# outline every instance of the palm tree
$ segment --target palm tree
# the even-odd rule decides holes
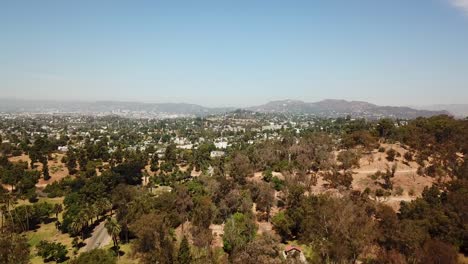
[[[106,212],[112,209],[112,205],[109,199],[103,198],[96,201],[96,206],[98,210],[100,216],[101,215],[105,215]]]
[[[105,212],[110,211],[111,215],[112,213],[112,208],[113,206],[110,200],[106,198],[104,198],[103,200],[102,198],[102,203],[104,211]]]
[[[86,227],[87,227],[92,224],[92,218],[94,217],[94,213],[90,206],[88,204],[80,213],[79,215],[86,221]],[[88,222],[91,221],[91,223]]]
[[[74,220],[71,224],[71,229],[72,227],[73,233],[77,234],[80,233],[81,233],[81,237],[83,241],[84,239],[84,233],[85,219],[81,217],[79,217],[81,215],[77,215],[79,216],[76,218]]]
[[[106,223],[105,222],[105,227],[107,231],[112,238],[116,252],[118,253],[118,237],[121,231],[121,227],[118,223],[114,218],[108,217]]]
[[[99,209],[96,204],[97,203],[95,203],[90,206],[89,205],[90,217],[92,223],[93,221],[93,217],[96,217],[96,222],[98,219],[99,213],[100,215]]]

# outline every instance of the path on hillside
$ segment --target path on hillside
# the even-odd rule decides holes
[[[111,242],[112,238],[111,237],[108,233],[105,227],[105,222],[107,221],[102,221],[99,225],[95,227],[92,233],[91,237],[87,238],[84,242],[86,243],[86,246],[81,249],[85,252],[98,248],[101,248],[107,245]]]
[[[363,170],[358,169],[354,169],[353,172],[358,173],[376,173],[380,169]],[[416,173],[417,171],[418,170],[413,168],[411,169],[406,169],[400,170],[398,169],[397,168],[396,173]],[[384,171],[384,170],[380,170],[381,171],[385,172]]]
[[[418,197],[404,196],[394,196],[377,198],[370,196],[369,197],[370,200],[386,203],[391,202],[400,202],[404,201],[406,202],[410,202],[416,199]]]

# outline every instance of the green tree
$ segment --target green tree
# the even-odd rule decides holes
[[[172,236],[169,232],[169,227],[166,222],[164,214],[150,214],[144,215],[134,222],[131,227],[133,232],[137,238],[134,244],[134,250],[142,256],[143,263],[153,263],[170,264],[174,263],[174,248]]]
[[[292,233],[292,229],[294,224],[292,220],[284,211],[281,211],[272,217],[272,223],[274,228],[278,233],[281,237],[283,241],[285,241],[291,237]]]
[[[258,210],[265,213],[266,215],[266,220],[269,221],[271,209],[273,206],[275,201],[274,198],[274,192],[273,190],[268,183],[260,182],[258,188],[258,194],[256,198],[256,202],[257,210]]]
[[[49,172],[47,157],[44,157],[42,160],[43,167],[42,171],[44,180],[46,180],[46,181],[50,179],[51,178]]]
[[[188,264],[192,263],[192,257],[190,251],[190,247],[188,241],[188,239],[184,236],[180,244],[180,245],[177,258],[178,264]]]
[[[115,264],[117,261],[116,257],[112,253],[107,250],[103,249],[95,249],[88,252],[81,253],[78,257],[70,262],[70,264],[92,264],[90,263],[97,264]]]
[[[448,264],[455,264],[459,263],[458,260],[458,253],[455,248],[451,245],[443,242],[431,239],[426,241],[422,249],[419,253],[420,257],[420,263],[435,264],[441,263]]]
[[[308,197],[302,204],[304,214],[304,218],[300,224],[299,240],[312,245],[316,252],[320,252],[323,263],[327,261],[338,263],[354,263],[365,248],[370,246],[373,242],[375,238],[375,230],[373,221],[366,211],[366,207],[359,203],[355,203],[350,197],[340,198],[333,198],[325,196],[320,196],[316,197]]]
[[[77,154],[77,160],[81,171],[86,171],[88,163],[88,158],[85,151],[83,150],[79,150]]]
[[[359,168],[359,164],[360,156],[361,156],[357,151],[351,150],[346,150],[341,152],[337,155],[337,160],[342,163],[341,164],[341,168],[344,170],[348,170],[354,168]]]
[[[230,163],[230,175],[237,183],[241,184],[245,184],[246,182],[246,178],[253,173],[253,168],[249,159],[248,156],[245,155],[241,153],[236,153]]]
[[[16,231],[19,232],[37,229],[39,224],[47,221],[50,215],[53,211],[53,206],[48,203],[36,203],[32,205],[24,205],[18,206],[9,212],[10,216],[9,220],[12,228]]]
[[[104,215],[107,212],[111,210],[112,210],[112,204],[109,199],[105,198],[101,198],[96,201],[96,206],[100,215]]]
[[[62,262],[66,260],[67,250],[66,246],[60,243],[56,242],[50,242],[43,240],[37,245],[38,255],[40,256],[45,260],[43,261],[48,261],[52,260],[58,262]]]
[[[53,211],[54,211],[57,221],[58,221],[58,214],[62,212],[63,210],[63,205],[61,204],[55,204],[54,207]]]
[[[7,231],[0,234],[0,263],[7,264],[25,264],[29,263],[30,249],[29,250],[28,240],[24,236],[13,233]]]
[[[351,170],[347,170],[341,171],[336,168],[332,168],[331,170],[323,173],[323,178],[327,183],[328,181],[328,186],[332,188],[337,188],[341,186],[350,189],[352,184],[353,179]]]
[[[86,218],[78,216],[73,220],[73,221],[70,226],[74,234],[81,234],[81,237],[84,241],[84,229],[87,223],[87,222]]]
[[[279,239],[275,236],[265,233],[247,244],[243,249],[238,251],[231,256],[232,263],[239,264],[258,264],[262,263],[275,264],[280,264],[285,263],[281,254],[281,250],[279,245]]]
[[[154,153],[150,161],[150,170],[153,172],[157,172],[159,169],[159,161],[158,154],[156,153]]]
[[[242,249],[248,243],[254,239],[257,227],[253,219],[247,215],[240,213],[236,213],[229,218],[226,223],[224,228],[223,243],[223,247],[226,252],[230,253],[235,252]]]
[[[201,144],[195,151],[194,149],[193,158],[193,163],[196,171],[199,171],[208,167],[210,159],[210,152],[216,149],[213,143],[209,144],[205,143],[206,144]]]
[[[73,150],[71,149],[70,149],[67,154],[66,159],[66,165],[69,172],[69,174],[73,175],[78,171],[76,170],[77,164],[77,159],[75,154]]]
[[[118,252],[118,238],[121,231],[121,227],[118,223],[114,218],[108,217],[106,223],[105,222],[105,227],[108,233],[112,238],[116,252]]]
[[[192,233],[195,246],[207,246],[211,244],[212,238],[212,234],[209,228],[213,220],[216,209],[209,196],[200,196],[195,199],[195,205],[192,214]]]
[[[40,176],[40,172],[36,171],[28,171],[26,166],[19,164],[13,164],[4,168],[0,168],[0,174],[2,183],[11,185],[14,192],[19,195],[25,195],[29,193],[33,193],[35,189],[35,184],[37,183]]]
[[[365,149],[369,151],[374,149],[378,147],[378,141],[376,137],[371,134],[368,130],[358,130],[360,131],[356,131],[346,134],[343,138],[343,146],[347,148],[353,148],[357,146],[361,146],[365,148]]]
[[[388,150],[387,151],[386,153],[387,155],[386,159],[391,162],[393,162],[394,161],[397,154],[397,152],[392,148]]]
[[[165,155],[164,159],[166,163],[170,164],[172,167],[176,166],[177,162],[176,146],[175,144],[172,144],[168,145],[165,151]]]
[[[386,118],[382,118],[378,123],[376,129],[379,136],[379,137],[384,138],[388,138],[394,134],[395,132],[395,125],[393,120]]]

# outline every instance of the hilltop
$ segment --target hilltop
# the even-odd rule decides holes
[[[204,116],[232,112],[236,108],[228,107],[219,107],[217,108],[207,107],[195,104],[181,103],[151,103],[107,101],[85,102],[74,101],[66,102],[31,100],[5,99],[0,99],[0,112],[9,113],[41,113],[68,114],[105,115],[117,115],[126,117],[143,118],[163,118]],[[451,114],[443,110],[434,111],[424,110],[419,110],[408,107],[390,106],[380,106],[366,102],[360,101],[351,101],[331,99],[327,99],[317,102],[306,102],[298,100],[286,100],[272,101],[262,105],[240,108],[241,110],[245,110],[262,113],[285,114],[305,114],[319,117],[332,118],[349,116],[359,118],[377,119],[387,117],[405,119],[413,119],[419,117],[428,117],[443,114]]]

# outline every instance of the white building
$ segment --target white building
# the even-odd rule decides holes
[[[58,151],[63,152],[68,152],[68,146],[59,146],[58,149]]]
[[[178,145],[177,148],[180,149],[185,149],[189,150],[193,148],[193,144],[188,144],[184,145]]]
[[[214,144],[217,149],[226,149],[228,145],[228,142],[226,141],[223,141],[219,142],[215,142]]]
[[[270,130],[275,131],[273,130],[278,130],[282,129],[282,125],[279,125],[271,123],[270,125],[266,126],[262,126],[262,131],[266,131]]]
[[[223,157],[225,154],[225,152],[223,151],[211,151],[210,153],[210,157],[213,158]]]

